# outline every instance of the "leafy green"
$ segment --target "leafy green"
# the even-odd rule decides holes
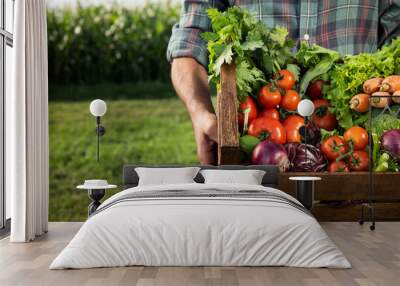
[[[292,73],[294,75],[296,83],[299,80],[301,71],[299,66],[295,64],[288,64],[286,67],[286,69]]]
[[[236,82],[238,94],[243,95],[251,94],[254,88],[256,82],[257,83],[264,82],[264,77],[263,73],[259,69],[254,66],[252,66],[246,61],[242,61],[240,62],[239,62],[236,68]]]
[[[288,33],[286,29],[281,27],[277,27],[273,29],[269,29],[261,22],[250,15],[248,11],[235,6],[223,12],[213,9],[208,9],[208,15],[211,21],[212,32],[207,32],[202,34],[203,39],[208,42],[209,60],[209,79],[219,87],[221,68],[224,64],[236,64],[236,75],[238,98],[242,101],[247,95],[251,95],[261,84],[265,84],[268,78],[294,60],[291,50],[294,46],[294,42],[287,39]]]
[[[376,135],[380,138],[383,133],[389,130],[394,129],[400,129],[400,119],[393,115],[389,114],[384,114],[377,117],[372,120],[372,132],[378,134]]]
[[[385,77],[396,73],[399,68],[400,60],[400,38],[396,38],[391,44],[372,54],[364,53],[357,55],[349,55],[344,57],[343,64],[336,64],[329,73],[330,85],[326,92],[327,99],[330,100],[332,106],[331,111],[335,114],[339,121],[339,125],[346,129],[356,124],[358,125],[365,126],[367,121],[367,115],[358,113],[350,109],[349,104],[350,99],[356,94],[362,92],[363,83],[370,78],[381,76]]]
[[[308,69],[301,80],[299,94],[302,96],[304,96],[309,85],[312,80],[319,78],[329,72],[333,66],[340,58],[340,56],[338,52],[327,49],[315,44],[310,47],[307,41],[302,41],[298,52],[296,55],[296,59],[298,63],[304,68]]]
[[[300,90],[299,92],[300,96],[304,96],[311,81],[327,73],[333,66],[336,60],[339,59],[339,55],[337,58],[332,58],[328,56],[322,58],[320,62],[313,67],[308,70],[303,77],[300,84]]]
[[[296,59],[299,65],[303,67],[309,69],[307,68],[315,67],[319,62],[325,58],[330,58],[334,61],[338,60],[340,57],[338,52],[322,47],[316,44],[310,46],[307,41],[302,41],[299,49],[296,55]]]

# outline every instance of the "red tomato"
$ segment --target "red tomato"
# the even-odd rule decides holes
[[[284,128],[281,123],[277,120],[265,117],[260,117],[251,122],[249,127],[248,134],[252,136],[259,137],[262,139],[268,139],[273,142],[279,144],[284,144],[286,141],[286,133]]]
[[[369,156],[367,152],[363,150],[356,150],[358,151],[354,151],[348,161],[349,166],[351,171],[367,171],[369,166]]]
[[[363,128],[358,126],[353,126],[344,133],[344,139],[347,143],[351,141],[353,145],[355,150],[361,150],[365,149],[368,144],[368,135],[367,131]]]
[[[258,115],[258,117],[264,117],[271,118],[277,120],[281,119],[280,118],[280,115],[278,110],[274,108],[269,108],[271,109],[265,109],[261,111]]]
[[[295,83],[295,77],[292,72],[291,72],[287,70],[280,70],[276,78],[277,78],[277,82],[278,86],[287,90],[291,90]]]
[[[298,115],[289,115],[283,122],[283,127],[285,128],[286,132],[286,142],[290,143],[291,142],[296,142],[301,143],[301,136],[299,132],[300,127],[304,125],[304,118]]]
[[[260,89],[259,94],[259,101],[260,103],[265,109],[274,108],[280,104],[281,100],[281,94],[278,88],[274,87],[270,84],[268,84]]]
[[[323,80],[316,80],[312,82],[311,82],[309,86],[308,85],[307,93],[313,100],[315,99],[319,99],[323,97],[323,87],[325,83]]]
[[[349,168],[345,162],[343,161],[334,161],[329,165],[328,170],[330,172],[349,172]]]
[[[257,118],[258,113],[256,104],[253,99],[249,96],[247,96],[245,101],[244,102],[240,102],[239,106],[238,119],[239,127],[241,131],[243,128],[245,116],[244,115],[244,111],[248,108],[250,108],[250,110],[248,114],[248,124],[250,124],[253,120]]]
[[[285,95],[283,97],[281,103],[281,107],[282,107],[286,110],[290,111],[294,111],[297,109],[298,103],[299,103],[301,99],[299,94],[296,91],[292,90],[287,90]]]
[[[334,135],[328,138],[323,142],[321,146],[321,150],[327,158],[328,160],[332,161],[336,160],[339,156],[345,154],[346,152],[346,148],[345,141],[339,136]]]
[[[312,120],[317,126],[326,130],[330,131],[334,130],[337,124],[337,120],[335,116],[331,113],[330,113],[328,109],[330,105],[328,101],[323,99],[316,99],[318,100],[314,100],[315,111]]]

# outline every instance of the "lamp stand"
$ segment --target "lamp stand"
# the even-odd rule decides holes
[[[307,164],[307,154],[308,156],[307,147],[308,147],[307,142],[307,132],[308,134],[307,128],[308,120],[309,122],[307,115],[304,120],[305,125],[304,126],[304,135],[305,151],[305,161]]]
[[[100,137],[104,135],[106,131],[105,129],[106,128],[101,125],[101,118],[102,117],[98,116],[96,118],[96,128],[97,142],[97,162],[99,162],[100,158]]]

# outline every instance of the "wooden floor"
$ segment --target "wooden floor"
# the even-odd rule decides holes
[[[81,285],[122,285],[151,286],[156,285],[177,286],[184,285],[203,286],[207,285],[246,286],[277,285],[378,285],[400,285],[400,222],[386,222],[378,223],[375,233],[369,230],[368,225],[360,226],[356,223],[337,222],[335,223],[322,223],[324,228],[351,262],[354,268],[348,270],[330,269],[311,269],[276,267],[135,267],[80,270],[48,270],[48,266],[81,226],[81,223],[51,223],[49,233],[41,239],[29,244],[10,244],[7,238],[0,241],[0,286],[35,285],[66,285],[70,286]]]

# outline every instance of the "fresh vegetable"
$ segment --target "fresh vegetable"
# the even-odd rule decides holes
[[[259,165],[277,165],[281,171],[286,171],[289,166],[289,162],[287,154],[285,149],[282,145],[274,143],[268,140],[265,140],[257,145],[253,151],[251,161],[252,164]]]
[[[267,28],[263,23],[251,15],[246,9],[242,9],[238,6],[234,6],[223,11],[214,8],[207,10],[208,16],[211,22],[211,32],[202,33],[202,37],[208,43],[210,80],[217,85],[217,90],[220,90],[220,73],[222,65],[227,64],[236,64],[236,81],[238,98],[243,100],[246,95],[250,95],[263,84],[266,84],[266,78],[270,78],[280,70],[293,61],[293,56],[291,51],[294,46],[294,41],[287,39],[288,31],[284,28],[277,26],[272,29]]]
[[[351,171],[367,171],[369,166],[369,156],[367,152],[363,150],[356,150],[358,151],[354,151],[349,158],[348,163]]]
[[[382,83],[380,89],[380,91],[389,92],[389,93],[393,93],[398,90],[400,90],[400,75],[392,75],[387,77],[382,81]]]
[[[376,133],[379,138],[381,137],[383,133],[389,130],[394,129],[400,129],[400,118],[397,118],[394,114],[392,115],[387,113],[379,116],[373,119],[372,124],[372,134]]]
[[[380,155],[380,146],[381,148],[380,138],[377,133],[373,132],[372,132],[371,136],[373,145],[372,155],[372,159],[375,165],[376,167],[377,165],[378,159]]]
[[[291,72],[288,70],[281,70],[278,73],[277,77],[276,75],[276,81],[278,86],[286,90],[288,90],[292,89],[295,83],[295,77],[292,72]]]
[[[264,117],[271,118],[277,120],[281,119],[280,118],[280,114],[278,110],[274,108],[269,108],[271,109],[265,109],[260,112],[258,116],[260,117]]]
[[[260,143],[260,140],[256,137],[248,135],[245,135],[239,138],[239,143],[241,150],[245,152],[250,157],[256,145]]]
[[[312,120],[317,126],[326,130],[331,131],[337,126],[337,121],[335,115],[329,112],[330,103],[326,100],[322,99],[317,99],[319,100],[314,100],[314,104],[315,108],[314,114],[312,118]]]
[[[388,92],[376,92],[371,95],[371,106],[375,107],[376,108],[383,108],[386,106],[390,105],[391,102],[390,95]]]
[[[371,94],[380,90],[381,85],[383,80],[383,78],[379,77],[374,77],[376,78],[372,78],[364,82],[363,87],[363,91],[367,94]]]
[[[298,115],[289,115],[283,122],[283,126],[286,131],[286,142],[295,142],[300,143],[301,141],[301,136],[299,132],[300,127],[304,126],[304,118]]]
[[[282,97],[281,106],[283,108],[288,111],[295,111],[297,108],[297,106],[301,99],[299,95],[296,91],[292,90],[286,90],[286,92],[284,96]]]
[[[287,38],[288,33],[285,28],[277,27],[270,30],[260,21],[252,17],[250,13],[235,6],[224,11],[213,9],[207,10],[211,23],[211,31],[201,34],[208,43],[210,80],[217,85],[219,91],[221,67],[226,64],[234,64],[236,72],[236,87],[239,103],[239,123],[243,135],[240,140],[241,149],[248,154],[253,154],[262,139],[271,144],[298,144],[300,149],[303,142],[314,145],[320,152],[323,158],[327,157],[331,162],[329,171],[364,170],[369,162],[365,150],[368,143],[368,135],[366,131],[370,97],[372,107],[386,108],[382,111],[373,108],[373,116],[382,113],[373,121],[371,133],[373,144],[372,155],[375,169],[379,171],[399,170],[400,156],[396,157],[388,148],[393,148],[394,142],[392,129],[400,130],[400,119],[381,120],[382,114],[387,111],[394,115],[398,114],[399,106],[386,107],[393,102],[400,103],[400,38],[372,54],[347,55],[341,59],[337,52],[315,45],[310,45],[305,41],[301,42],[297,54],[291,54],[295,43]],[[307,94],[314,102],[316,109],[311,121],[305,126],[304,119],[295,114],[299,100]],[[321,142],[321,132],[327,137]],[[302,169],[312,170],[310,166]],[[343,137],[337,136],[344,133]]]
[[[392,95],[392,101],[398,104],[400,104],[400,90],[395,91]]]
[[[299,93],[302,98],[305,94],[311,81],[319,78],[325,75],[329,72],[334,65],[336,61],[340,60],[340,56],[338,52],[324,48],[315,44],[310,47],[307,41],[302,41],[298,52],[296,58],[299,64],[307,70],[302,79],[300,83],[300,89]]]
[[[349,168],[345,162],[340,160],[341,161],[335,161],[329,164],[328,171],[332,173],[335,172],[348,172],[350,171]]]
[[[257,137],[263,140],[267,139],[275,143],[280,144],[284,144],[286,141],[286,132],[284,128],[281,123],[277,120],[265,117],[261,117],[256,119],[250,124],[248,132],[249,135]]]
[[[377,162],[376,166],[374,170],[376,172],[385,172],[389,170],[389,165],[390,155],[386,153],[383,153],[380,157],[378,162]]]
[[[280,104],[281,100],[281,95],[280,91],[277,87],[273,86],[270,84],[267,85],[262,87],[259,92],[258,98],[260,103],[265,109],[274,108]]]
[[[365,149],[368,144],[368,134],[364,128],[357,126],[353,126],[345,132],[343,137],[344,137],[345,142],[351,142],[352,146],[353,144],[354,150],[361,150]]]
[[[307,91],[307,95],[313,99],[313,100],[317,99],[321,99],[323,96],[323,88],[325,83],[323,80],[319,79],[312,81],[308,87]]]
[[[355,111],[361,113],[367,112],[369,109],[369,94],[363,93],[353,96],[350,102],[350,108]]]
[[[290,164],[290,171],[297,172],[319,172],[324,171],[327,165],[327,162],[323,155],[319,149],[312,145],[308,145],[300,143],[286,143],[285,146]]]
[[[374,170],[376,172],[385,172],[389,170],[389,163],[387,162],[383,162],[377,166]]]
[[[400,38],[396,38],[388,45],[383,47],[375,53],[363,53],[356,55],[348,55],[343,58],[343,63],[339,64],[335,64],[328,74],[330,84],[326,91],[325,97],[332,103],[331,112],[335,114],[342,128],[347,129],[354,125],[365,126],[368,119],[368,115],[352,111],[348,103],[351,100],[352,96],[361,92],[364,84],[367,80],[376,77],[386,77],[395,74],[400,65]]]
[[[245,110],[247,110],[248,114],[248,124],[250,124],[253,120],[257,118],[258,113],[256,104],[253,99],[249,96],[245,96],[245,101],[239,103],[239,110],[238,115],[239,127],[242,131],[244,125],[245,117]]]
[[[374,170],[376,172],[399,172],[400,170],[400,168],[399,163],[388,154],[387,153],[383,153],[380,158],[377,165]]]
[[[333,161],[337,159],[338,157],[343,155],[346,154],[347,149],[346,146],[345,142],[342,137],[335,135],[330,137],[329,137],[325,140],[323,142],[321,146],[321,150],[326,157],[329,161]]]
[[[321,129],[313,123],[309,122],[306,126],[301,126],[299,129],[299,133],[301,137],[301,142],[306,144],[310,144],[315,146],[320,147],[321,137]]]
[[[400,129],[392,129],[383,133],[381,137],[381,148],[385,151],[389,153],[389,154],[397,159],[400,159]]]

